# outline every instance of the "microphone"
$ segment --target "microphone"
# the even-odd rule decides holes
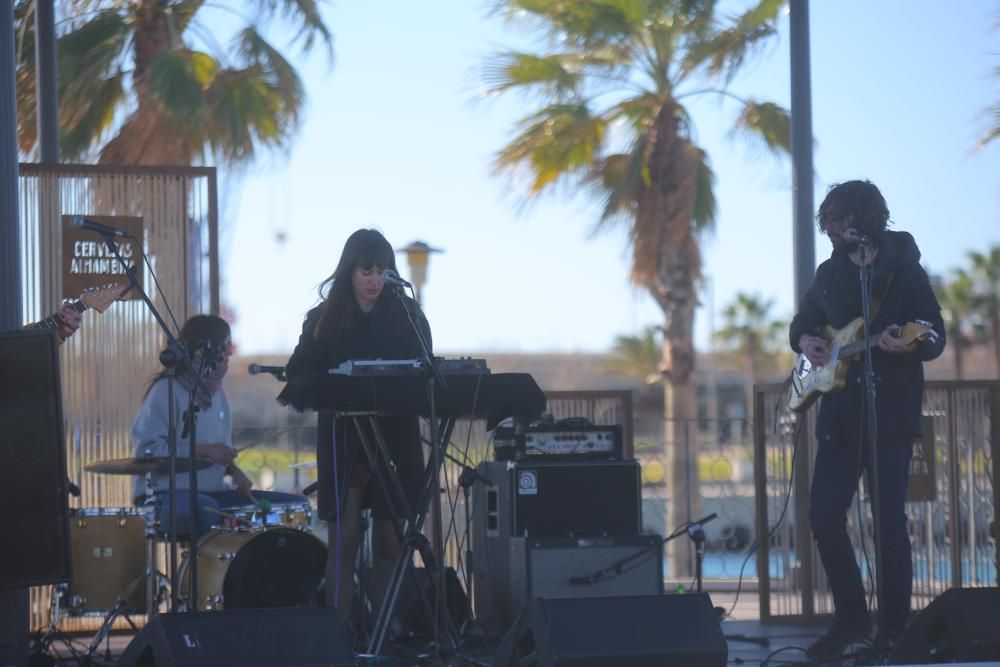
[[[105,236],[130,237],[128,232],[91,220],[83,216],[76,215],[70,217],[70,225],[77,228],[95,232]]]
[[[852,244],[869,244],[871,241],[870,237],[862,234],[854,228],[847,228],[842,232],[841,237],[845,242]]]
[[[571,577],[569,581],[570,585],[577,585],[590,584],[594,582],[594,578],[591,576],[578,576],[576,577]]]
[[[282,366],[276,366],[260,365],[252,362],[248,367],[248,371],[250,375],[257,375],[263,373],[271,374],[280,380],[285,380],[286,367]]]
[[[396,272],[391,269],[385,269],[382,273],[383,283],[404,288],[412,288],[411,283],[401,278]]]
[[[317,481],[310,484],[306,487],[302,489],[302,494],[307,496],[311,495],[317,491],[319,486],[319,482]]]

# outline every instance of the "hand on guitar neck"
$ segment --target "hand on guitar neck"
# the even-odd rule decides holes
[[[102,313],[129,289],[115,283],[86,290],[78,300],[64,304],[60,310],[41,321],[27,325],[26,328],[42,328],[55,330],[61,342],[73,335],[80,327],[82,319],[82,312],[89,308]]]
[[[58,336],[63,340],[67,339],[79,329],[82,319],[82,314],[76,310],[69,304],[62,307],[56,315],[60,321],[60,325],[57,331]]]

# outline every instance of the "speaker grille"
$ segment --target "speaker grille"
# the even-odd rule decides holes
[[[5,509],[5,546],[0,555],[0,587],[46,584],[68,580],[70,573],[63,422],[55,336],[49,332],[21,331],[0,334],[0,491]]]

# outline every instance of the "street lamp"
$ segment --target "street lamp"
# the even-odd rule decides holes
[[[443,250],[434,248],[421,241],[413,241],[405,247],[399,248],[395,251],[406,253],[409,269],[409,278],[414,287],[416,301],[422,305],[422,288],[427,278],[427,270],[430,254],[443,252]]]

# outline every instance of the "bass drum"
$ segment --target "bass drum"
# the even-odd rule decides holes
[[[203,536],[198,545],[198,607],[207,610],[310,606],[315,605],[324,580],[327,552],[325,544],[310,533],[279,526],[252,530],[233,530],[215,529]],[[190,600],[190,556],[184,560],[178,573],[182,598]]]

